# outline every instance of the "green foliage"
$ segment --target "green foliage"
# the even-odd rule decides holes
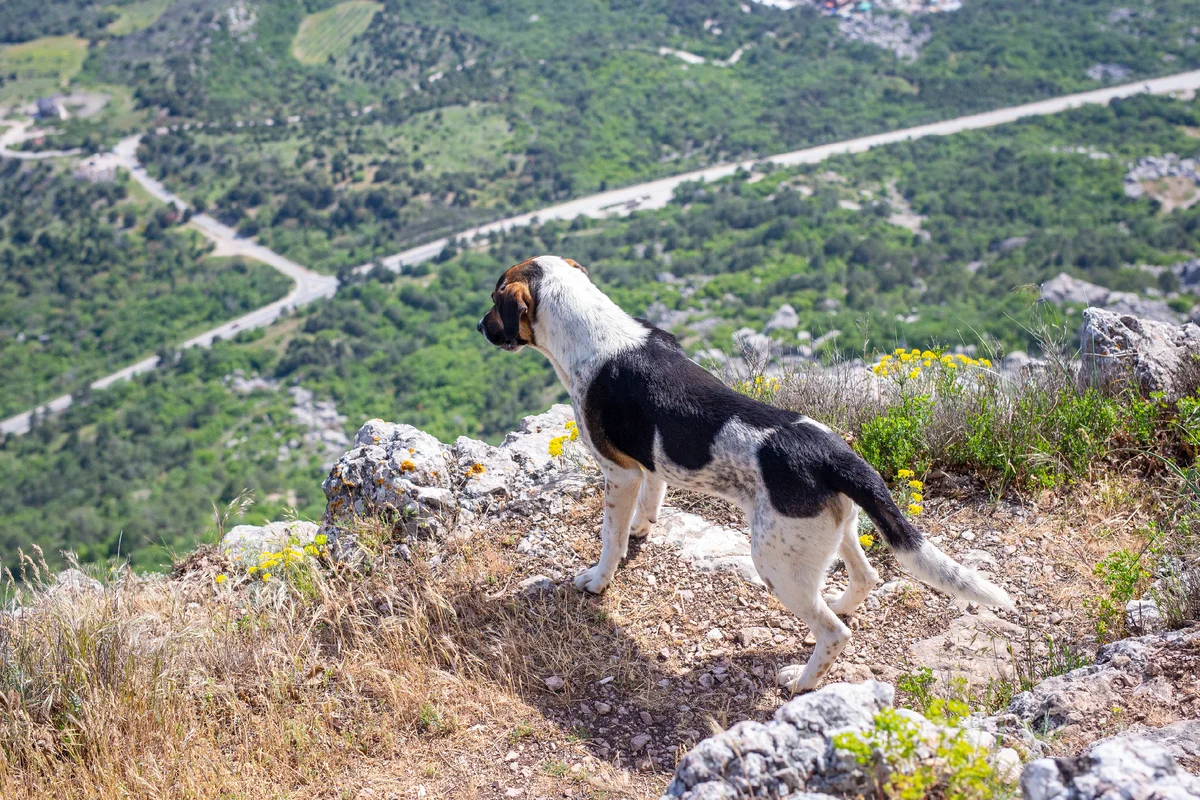
[[[301,22],[292,46],[293,56],[303,64],[320,64],[340,57],[349,49],[353,40],[367,28],[375,14],[382,8],[382,4],[365,0],[346,0],[329,9],[309,15]]]
[[[929,466],[928,450],[924,445],[924,433],[932,417],[934,402],[929,395],[920,394],[905,397],[881,415],[864,423],[855,443],[860,454],[874,467],[886,476],[893,475],[911,465],[916,473],[923,473]]]
[[[209,244],[194,233],[177,229],[177,218],[130,195],[125,184],[92,184],[76,180],[46,165],[26,166],[10,160],[0,170],[0,334],[0,371],[5,377],[0,403],[0,417],[26,410],[37,402],[74,390],[106,372],[120,368],[195,333],[281,297],[291,283],[272,269],[237,259],[209,259]]]
[[[988,800],[1013,796],[1013,790],[1002,782],[987,759],[988,753],[970,743],[955,726],[967,713],[966,705],[958,702],[938,700],[929,705],[930,719],[938,728],[936,743],[928,741],[917,722],[891,708],[882,709],[875,715],[873,729],[862,734],[851,732],[834,736],[834,747],[849,754],[876,779],[875,789],[879,796],[891,800],[923,800],[929,796],[951,800]],[[920,756],[927,747],[931,751],[926,759]]]
[[[1097,635],[1102,641],[1115,639],[1127,633],[1125,607],[1128,602],[1139,597],[1152,575],[1143,562],[1144,553],[1122,548],[1109,554],[1094,567],[1094,574],[1103,582],[1105,589],[1104,594],[1085,600],[1085,605],[1093,615]]]

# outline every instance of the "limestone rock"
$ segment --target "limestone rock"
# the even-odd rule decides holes
[[[88,576],[77,568],[71,568],[61,572],[56,576],[54,584],[50,586],[48,591],[52,595],[60,595],[75,596],[93,592],[99,592],[103,590],[102,583]]]
[[[238,525],[226,532],[219,545],[221,551],[231,558],[254,556],[263,552],[277,552],[291,542],[295,542],[301,547],[312,542],[318,531],[318,527],[315,523],[297,520],[272,522],[262,526],[246,525]]]
[[[784,304],[774,313],[766,325],[764,331],[769,332],[773,330],[789,330],[796,329],[799,324],[799,318],[798,314],[790,304]]]
[[[853,760],[835,751],[831,739],[838,733],[866,730],[872,726],[875,713],[892,704],[895,690],[888,684],[870,681],[860,685],[834,684],[792,700],[777,710],[770,722],[745,721],[701,742],[679,761],[675,776],[664,797],[694,799],[755,797],[813,797],[799,792],[864,792],[872,781]]]
[[[1072,303],[1107,309],[1117,314],[1129,315],[1166,323],[1178,323],[1179,315],[1162,300],[1141,297],[1137,293],[1113,291],[1106,288],[1071,276],[1064,272],[1044,283],[1041,288],[1041,299],[1057,304]]]
[[[1048,679],[1033,688],[1014,697],[1007,710],[1036,731],[1045,733],[1072,724],[1083,722],[1119,704],[1118,684],[1138,687],[1134,691],[1162,693],[1164,688],[1160,673],[1165,663],[1185,657],[1200,646],[1200,629],[1193,628],[1126,639],[1102,647],[1097,653],[1095,663]],[[1170,702],[1171,697],[1159,697],[1162,702]],[[1170,691],[1170,685],[1167,681],[1165,690]]]
[[[353,448],[339,459],[322,485],[328,501],[319,531],[339,543],[357,518],[376,517],[391,521],[394,532],[402,536],[442,533],[453,522],[467,522],[479,513],[502,506],[510,508],[529,502],[562,505],[563,496],[579,498],[588,478],[577,464],[549,456],[549,440],[569,432],[565,425],[573,419],[571,406],[557,405],[544,414],[526,417],[499,447],[463,436],[450,446],[410,425],[389,423],[376,419],[368,421],[356,435]]]
[[[1144,392],[1163,391],[1170,397],[1176,397],[1193,389],[1200,371],[1195,357],[1200,354],[1200,327],[1190,323],[1180,326],[1119,314],[1096,308],[1084,310],[1084,321],[1081,335],[1083,351],[1080,379],[1084,381],[1100,385],[1134,379]]]
[[[1102,798],[1170,798],[1174,800],[1200,800],[1200,780],[1181,769],[1166,748],[1147,739],[1138,737],[1123,737],[1106,740],[1093,747],[1086,756],[1068,759],[1043,759],[1028,764],[1022,776],[1021,785],[1025,800],[1098,800]]]
[[[749,537],[746,532],[715,524],[695,515],[664,506],[651,536],[652,544],[670,544],[677,549],[681,558],[697,569],[703,571],[730,569],[737,571],[749,582],[764,586],[751,560]]]
[[[909,658],[912,663],[928,667],[936,674],[951,674],[965,678],[971,685],[986,686],[989,682],[1007,679],[1013,672],[1013,658],[1006,647],[1009,642],[1020,642],[1024,636],[1024,628],[985,612],[979,615],[967,614],[952,620],[943,633],[914,643],[909,646]]]
[[[1132,631],[1151,633],[1162,629],[1164,622],[1159,607],[1154,599],[1136,599],[1128,602],[1125,608],[1126,622],[1128,628]]]

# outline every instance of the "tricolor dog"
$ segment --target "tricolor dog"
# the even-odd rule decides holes
[[[751,526],[752,562],[771,593],[811,628],[817,642],[807,665],[782,668],[778,682],[792,691],[813,690],[848,642],[850,630],[838,617],[852,614],[880,578],[860,547],[857,530],[859,508],[866,510],[905,569],[937,589],[986,605],[1013,608],[1005,591],[947,557],[917,531],[896,506],[882,477],[826,426],[795,412],[782,410],[742,396],[688,358],[672,335],[627,314],[591,283],[586,270],[572,260],[542,255],[511,267],[501,276],[492,295],[494,305],[477,326],[490,343],[513,353],[528,345],[547,357],[570,395],[581,437],[594,455],[606,479],[600,562],[576,576],[575,585],[591,593],[603,592],[626,554],[629,536],[645,536],[655,522],[668,485],[715,495],[741,506]],[[839,553],[849,576],[847,590],[827,602],[821,593],[826,570]]]

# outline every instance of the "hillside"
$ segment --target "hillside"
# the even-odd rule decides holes
[[[350,796],[653,798],[686,766],[721,751],[680,758],[709,734],[744,720],[768,720],[787,699],[775,686],[775,670],[807,653],[808,635],[747,573],[748,547],[739,514],[719,502],[674,492],[651,537],[636,544],[607,594],[591,599],[566,584],[597,555],[601,483],[566,426],[568,407],[522,421],[499,449],[465,439],[446,445],[411,427],[371,420],[329,474],[322,523],[293,522],[269,528],[229,528],[230,507],[218,519],[222,543],[179,556],[169,576],[138,576],[122,567],[54,575],[27,564],[25,607],[0,619],[12,669],[0,675],[9,711],[0,733],[0,784],[6,797],[63,797]],[[1194,395],[1175,402],[1145,399],[1123,381],[1085,390],[1053,366],[1034,367],[1022,383],[987,378],[986,367],[963,364],[962,373],[934,366],[916,383],[875,376],[878,392],[856,391],[866,369],[811,374],[778,387],[776,403],[802,406],[853,435],[906,503],[922,491],[916,522],[939,546],[1001,582],[1018,603],[1015,614],[966,607],[909,580],[874,540],[869,555],[885,578],[854,619],[855,635],[828,682],[883,680],[896,687],[896,704],[944,721],[971,712],[976,735],[943,741],[968,772],[927,771],[927,790],[953,797],[1011,797],[1021,761],[1078,755],[1108,736],[1136,733],[1155,737],[1184,768],[1200,765],[1194,727],[1197,713],[1195,491]],[[807,781],[840,774],[856,788],[823,789],[849,799],[870,788],[872,771],[829,756]],[[729,770],[690,773],[687,782],[788,779]],[[1016,493],[988,496],[1005,475],[981,444],[1012,466]],[[909,770],[886,744],[875,743],[883,762]],[[1177,391],[1189,372],[1153,372]],[[1133,351],[1149,357],[1152,341],[1137,338]],[[917,477],[897,474],[893,462],[915,466]],[[899,438],[876,422],[907,425]],[[1112,422],[1080,431],[1079,418]],[[1170,777],[1161,759],[1152,779]]]

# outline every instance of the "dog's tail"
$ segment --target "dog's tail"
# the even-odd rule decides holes
[[[826,477],[831,488],[850,497],[873,521],[902,566],[920,580],[944,592],[985,605],[1013,610],[1014,606],[1007,593],[1001,588],[989,582],[976,572],[955,562],[923,536],[903,514],[893,499],[883,478],[863,459],[847,447],[832,455]]]

